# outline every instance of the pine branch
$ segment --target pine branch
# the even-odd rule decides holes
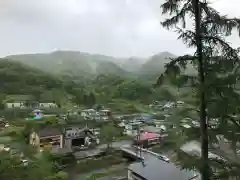
[[[188,62],[190,62],[196,59],[196,56],[186,55],[182,56],[180,56],[176,58],[171,58],[170,57],[171,61],[165,65],[166,70],[165,71],[164,73],[160,75],[156,82],[153,86],[155,88],[161,86],[166,78],[167,75],[172,74],[177,75],[175,74],[180,74],[180,67],[185,69]],[[185,77],[187,77],[186,75]]]
[[[240,131],[240,124],[236,122],[236,120],[230,116],[227,116],[232,123],[236,125],[239,129]]]
[[[165,21],[161,23],[163,27],[167,27],[165,28],[169,29],[171,28],[180,22],[181,20],[182,22],[182,27],[185,28],[186,26],[186,24],[185,17],[188,12],[192,12],[191,1],[192,0],[188,0],[183,6],[179,12],[178,7],[180,6],[176,3],[171,5],[172,1],[167,2],[162,5],[161,7],[163,10],[163,14],[167,13],[169,10],[170,14],[170,16],[173,12],[177,13],[172,17],[170,18],[165,20]],[[176,10],[173,10],[174,9]]]
[[[194,47],[196,46],[196,42],[195,37],[196,36],[195,32],[188,30],[184,30],[179,28],[175,28],[178,30],[176,30],[178,34],[179,34],[178,39],[182,39],[183,43],[188,45],[188,47]]]
[[[203,28],[205,26],[212,27],[208,30],[213,34],[219,32],[220,32],[226,36],[227,36],[231,35],[231,31],[234,29],[237,29],[239,33],[239,37],[240,35],[240,20],[236,18],[227,18],[227,16],[222,16],[214,9],[208,6],[207,5],[206,3],[202,3],[201,6],[206,14],[206,16],[202,23]]]
[[[169,15],[171,15],[179,9],[180,5],[180,2],[181,4],[182,0],[171,0],[169,1],[168,1],[162,4],[160,7],[163,11],[162,12],[163,15],[169,13]]]
[[[197,57],[195,56],[187,55],[183,55],[185,56],[180,56],[176,58],[170,58],[171,60],[172,61],[165,65],[166,69],[167,68],[177,64],[181,65],[181,67],[186,67],[187,62],[193,61],[196,60]]]
[[[232,48],[229,44],[225,42],[223,38],[222,38],[218,35],[211,36],[209,35],[203,35],[202,37],[203,41],[205,41],[209,43],[209,44],[213,44],[213,46],[219,45],[224,52],[223,56],[227,58],[231,57],[233,59],[239,60],[238,55],[238,51]]]

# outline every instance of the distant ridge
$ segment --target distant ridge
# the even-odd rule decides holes
[[[164,70],[165,63],[169,62],[169,58],[176,57],[175,55],[169,52],[165,51],[154,55],[148,58],[139,58],[135,57],[127,58],[114,58],[114,57],[96,54],[92,54],[78,51],[54,51],[49,53],[25,54],[7,56],[6,58],[13,60],[18,61],[27,65],[33,67],[37,68],[46,72],[58,75],[72,77],[70,76],[77,77],[90,78],[100,74],[126,76],[130,76],[134,75],[136,77],[148,76],[152,76],[158,74]]]

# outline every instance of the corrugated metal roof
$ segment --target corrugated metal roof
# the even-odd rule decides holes
[[[160,134],[159,133],[145,132],[143,133],[141,133],[140,136],[140,141],[145,140],[151,139],[160,138]]]
[[[189,179],[194,177],[195,176],[194,172],[183,170],[175,165],[156,158],[151,158],[147,160],[145,160],[144,164],[140,162],[141,163],[135,163],[130,165],[128,169],[136,173],[145,179],[150,180],[161,180],[159,179],[166,180],[189,180]]]
[[[53,127],[46,127],[46,128],[39,130],[38,133],[39,137],[43,137],[54,136],[61,135],[62,133],[60,129]]]

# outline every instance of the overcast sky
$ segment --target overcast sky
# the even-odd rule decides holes
[[[173,32],[169,32],[161,27],[160,22],[163,18],[159,7],[163,0],[0,0],[0,56],[5,56],[10,54],[27,53],[48,52],[56,50],[75,50],[84,52],[104,54],[119,57],[133,56],[144,57],[149,56],[162,51],[168,51],[180,55],[189,51],[181,42],[176,40],[176,34]],[[240,0],[213,0],[216,8],[223,13],[239,17]],[[236,36],[230,39],[235,45],[240,44],[240,40]]]

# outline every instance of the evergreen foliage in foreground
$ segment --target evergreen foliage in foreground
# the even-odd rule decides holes
[[[238,49],[234,49],[226,42],[225,38],[231,35],[232,30],[236,29],[240,32],[240,20],[235,18],[230,18],[221,15],[214,9],[210,6],[208,2],[196,0],[168,0],[161,6],[163,13],[172,16],[161,23],[167,29],[176,28],[179,37],[187,46],[196,48],[196,52],[193,56],[187,55],[173,59],[167,64],[165,73],[159,77],[156,85],[162,84],[166,78],[170,79],[172,82],[176,82],[176,79],[181,79],[183,84],[187,84],[192,87],[193,91],[192,98],[188,98],[186,107],[178,109],[172,119],[179,129],[177,132],[183,135],[177,144],[179,146],[183,144],[187,141],[195,139],[201,142],[201,159],[194,161],[194,158],[189,159],[182,162],[186,167],[199,170],[202,176],[202,180],[215,179],[228,179],[230,176],[239,178],[240,174],[236,171],[239,167],[238,163],[229,157],[233,156],[237,157],[236,153],[227,154],[226,151],[222,153],[228,161],[217,158],[209,158],[209,148],[220,150],[217,146],[224,138],[231,142],[231,146],[234,152],[236,152],[238,137],[240,131],[238,119],[239,109],[239,93],[236,85],[239,78],[239,66]],[[180,120],[190,116],[199,122],[200,128],[196,127],[195,131],[181,130],[182,124]],[[184,75],[184,71],[189,65],[193,66],[198,72],[197,76]],[[186,18],[189,18],[194,24],[194,29],[187,29]],[[184,153],[181,153],[182,160]]]

